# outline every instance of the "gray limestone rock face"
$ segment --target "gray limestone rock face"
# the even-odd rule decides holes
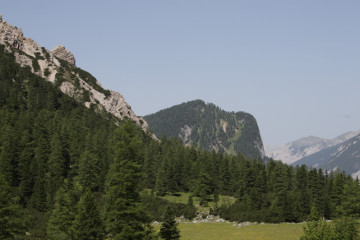
[[[0,44],[5,45],[4,51],[13,52],[16,60],[22,67],[29,66],[32,72],[53,83],[57,82],[56,76],[61,65],[58,59],[64,60],[76,68],[74,55],[68,50],[64,46],[60,45],[49,51],[47,49],[43,48],[30,38],[25,37],[21,29],[8,23],[2,19],[2,15],[0,13]],[[86,79],[82,79],[80,75],[73,72],[69,72],[66,74],[75,76],[79,82],[80,88],[78,89],[74,86],[74,82],[71,80],[65,80],[59,87],[62,92],[72,97],[76,100],[80,102],[82,101],[82,95],[84,91],[88,91],[90,94],[90,101],[83,104],[89,108],[93,104],[99,105],[105,110],[114,116],[119,119],[130,119],[136,122],[144,131],[148,131],[149,127],[147,123],[143,118],[138,116],[132,111],[131,106],[127,103],[122,95],[114,91],[110,91],[110,95],[106,96],[101,90],[86,82]],[[38,64],[39,69],[35,71],[34,66],[34,62]],[[96,80],[96,84],[102,89],[100,82]],[[13,49],[17,49],[21,51],[13,51]],[[156,139],[155,135],[152,136]]]
[[[0,43],[4,44],[5,43],[7,42],[8,43],[13,47],[18,49],[23,50],[23,46],[24,46],[23,42],[25,39],[23,35],[22,30],[18,28],[13,26],[2,20],[0,22]]]
[[[62,45],[59,45],[51,50],[50,49],[50,53],[59,58],[70,63],[71,64],[75,66],[75,58],[73,54]]]

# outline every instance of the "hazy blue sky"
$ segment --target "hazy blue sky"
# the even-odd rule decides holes
[[[61,43],[74,53],[78,66],[94,74],[105,88],[120,92],[138,115],[145,115],[189,100],[200,99],[211,102],[228,111],[245,111],[255,115],[265,144],[285,143],[309,135],[331,138],[350,130],[360,130],[360,1],[356,0],[262,0],[235,1],[219,0],[179,0],[77,1],[1,0],[0,10],[5,20],[23,29],[24,34],[49,49]]]

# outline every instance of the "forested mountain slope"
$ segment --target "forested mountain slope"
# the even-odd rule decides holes
[[[87,107],[95,109],[98,111],[105,111],[110,113],[120,119],[130,119],[134,121],[142,127],[144,131],[148,131],[148,125],[142,118],[137,116],[132,110],[130,106],[125,100],[122,95],[114,91],[104,89],[96,78],[89,73],[77,67],[74,55],[68,50],[64,46],[60,45],[51,50],[49,50],[39,45],[32,39],[24,36],[21,29],[6,22],[0,15],[0,44],[5,45],[5,52],[14,53],[15,61],[24,67],[28,67],[30,71],[52,83],[64,93],[70,96]]]
[[[184,144],[199,146],[203,149],[221,151],[232,154],[239,152],[243,153],[246,157],[253,158],[260,158],[264,156],[263,144],[261,138],[259,129],[255,118],[250,114],[243,112],[227,112],[212,104],[207,104],[201,100],[197,100],[177,105],[143,117],[148,123],[152,131],[160,138],[163,134],[169,137],[178,137],[182,140]]]

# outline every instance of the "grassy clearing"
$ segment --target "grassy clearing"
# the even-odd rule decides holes
[[[160,198],[167,200],[174,203],[180,203],[187,204],[189,197],[193,194],[190,192],[178,192],[173,195],[170,195],[160,196]],[[193,197],[193,202],[195,206],[197,206],[198,211],[207,212],[209,211],[210,207],[214,208],[215,207],[215,203],[210,199],[209,203],[209,207],[203,207],[199,206],[200,202],[200,198],[198,197]],[[218,206],[219,207],[225,204],[229,205],[235,203],[236,199],[234,197],[230,196],[223,195],[219,195],[219,199]],[[151,190],[149,189],[145,189],[139,194],[151,194]],[[209,196],[212,198],[214,196]]]
[[[235,155],[236,154],[235,149],[234,150],[236,140],[240,138],[242,134],[242,131],[241,131],[244,126],[242,125],[238,127],[238,130],[233,137],[228,140],[232,143],[231,144],[228,149],[225,149],[225,150],[227,154],[231,154]]]
[[[261,224],[238,228],[230,223],[202,223],[196,224],[190,223],[188,224],[179,224],[179,228],[181,232],[181,240],[231,240],[235,239],[248,240],[298,240],[303,234],[303,224],[289,224],[285,223],[281,224]],[[158,232],[160,228],[159,225],[155,226],[155,227]]]
[[[303,234],[303,228],[304,224],[291,224],[287,223],[279,224],[259,224],[238,228],[231,223],[182,223],[178,225],[181,232],[181,240],[230,240],[234,239],[249,240],[298,240]],[[175,203],[182,203],[186,204],[191,193],[180,192],[173,195],[167,195],[160,198],[162,198]],[[200,201],[199,197],[193,197],[194,204],[197,206],[198,210],[204,212],[208,211],[210,207],[214,207],[215,203],[211,201],[209,203],[209,207],[204,207],[198,206]],[[220,195],[218,205],[233,203],[237,200],[233,197]],[[160,231],[160,225],[155,225],[155,230]],[[150,193],[150,190],[144,190],[149,193]]]
[[[174,195],[165,195],[167,196],[159,197],[165,199],[171,202],[178,203],[182,203],[187,204],[188,200],[192,193],[188,192],[188,193],[183,192],[179,192]],[[222,195],[219,195],[219,199],[218,206],[219,207],[224,204],[225,204],[229,205],[235,203],[236,199],[234,197]],[[193,201],[198,210],[204,212],[208,212],[211,206],[213,208],[215,207],[215,203],[212,201],[209,202],[209,207],[203,207],[199,206],[200,200],[200,198],[198,197],[193,197]]]

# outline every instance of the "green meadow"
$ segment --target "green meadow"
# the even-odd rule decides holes
[[[304,224],[294,224],[290,223],[274,224],[259,224],[242,227],[233,226],[233,223],[180,223],[178,226],[181,232],[181,240],[231,240],[235,239],[246,240],[298,240],[303,234],[303,228]],[[174,195],[167,195],[160,198],[162,198],[172,202],[180,203],[184,203],[186,204],[191,193],[180,192]],[[198,205],[201,200],[197,197],[193,197],[194,204],[197,205],[198,211],[207,212],[210,207],[214,207],[215,203],[212,201],[209,202],[209,207],[202,207]],[[218,205],[227,204],[231,204],[235,202],[235,197],[220,195]],[[158,232],[160,229],[160,225],[155,225],[154,227]]]
[[[235,239],[246,240],[298,240],[303,234],[303,228],[304,224],[290,224],[286,223],[278,224],[260,224],[244,227],[239,228],[235,226],[232,226],[232,223],[196,223],[198,224],[190,223],[182,223],[178,226],[181,232],[181,240],[231,240]],[[155,226],[155,227],[158,232],[160,228],[159,225]]]

